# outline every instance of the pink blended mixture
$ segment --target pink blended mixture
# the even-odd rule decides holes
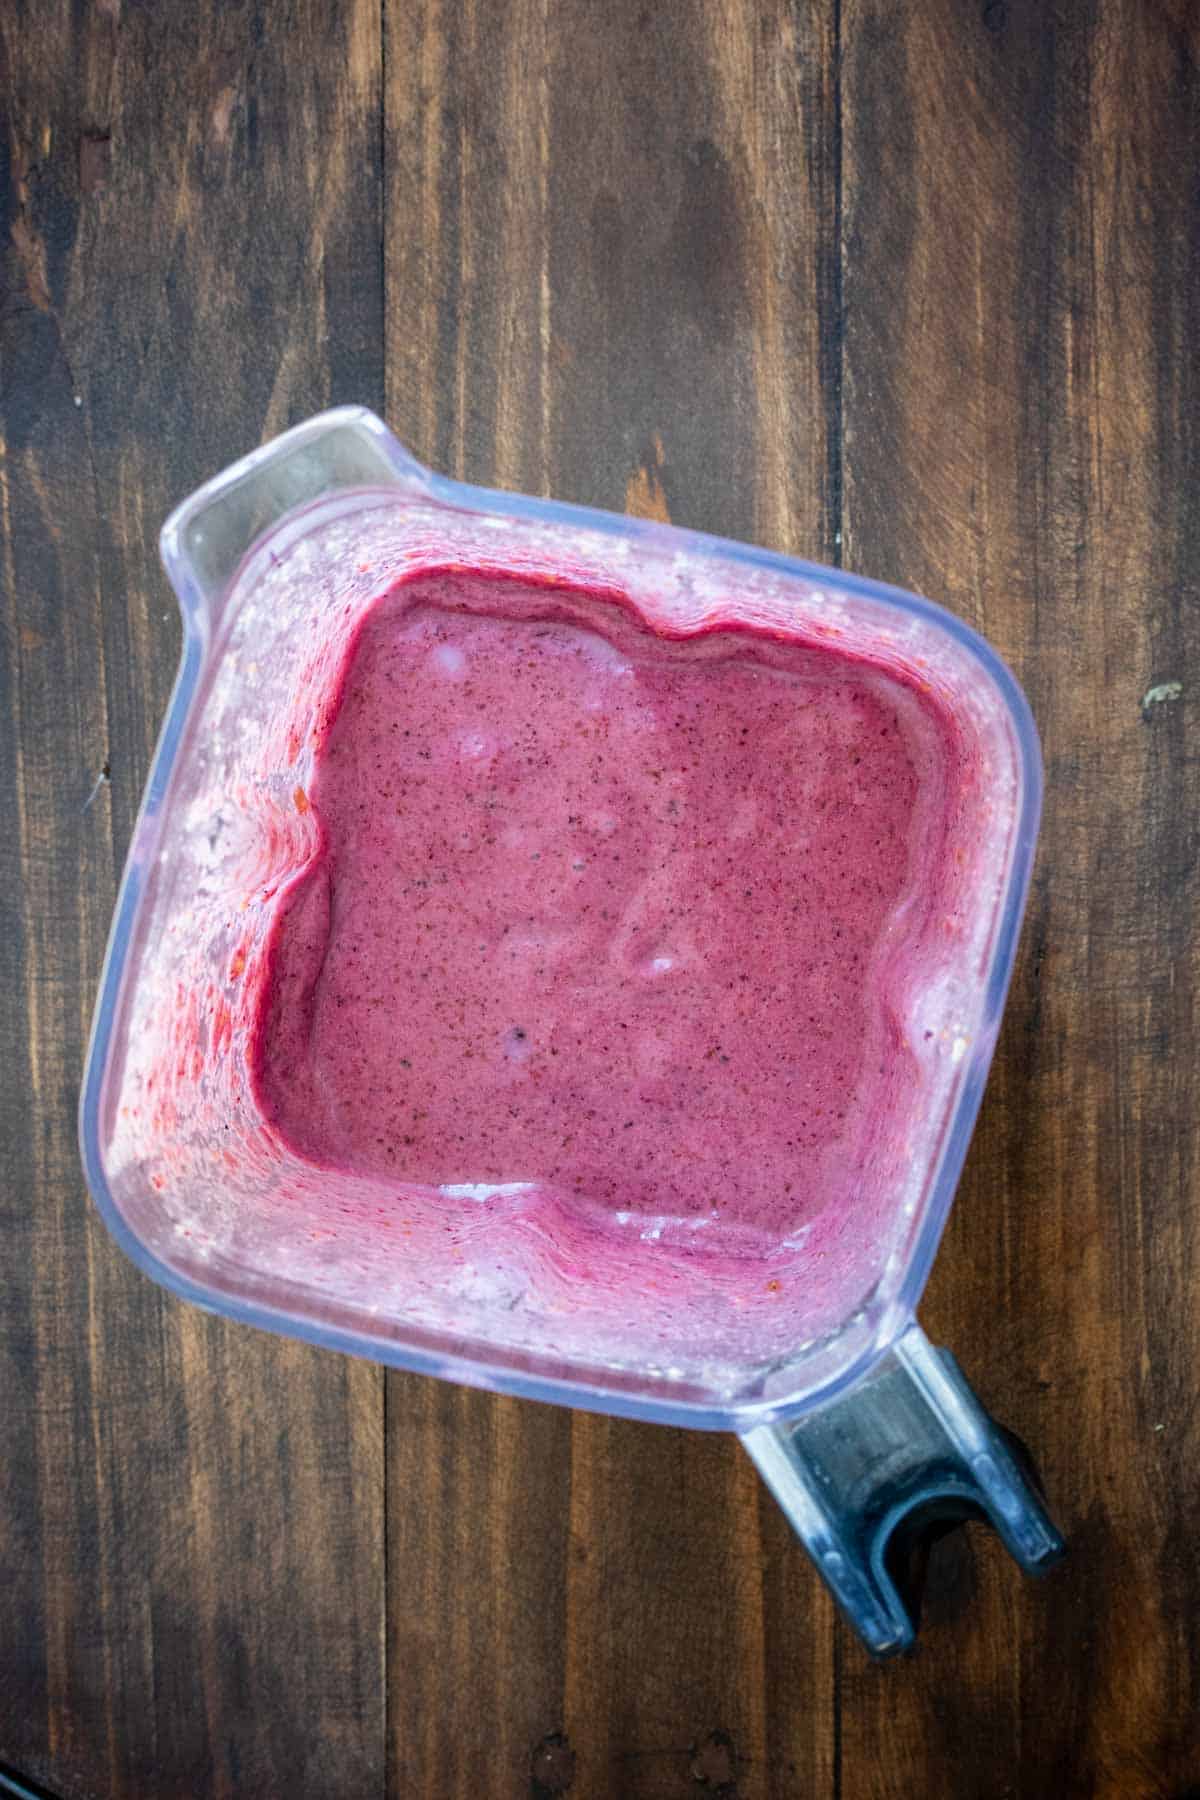
[[[371,607],[345,656],[305,798],[318,827],[318,851],[285,892],[274,924],[252,1049],[253,1080],[265,1116],[296,1152],[318,1166],[482,1198],[513,1183],[605,1231],[691,1243],[742,1256],[789,1243],[813,1216],[852,1193],[877,1153],[915,1066],[893,1003],[897,971],[920,943],[947,850],[947,797],[956,744],[953,723],[906,682],[846,653],[743,628],[665,638],[613,596],[454,571],[411,577]]]

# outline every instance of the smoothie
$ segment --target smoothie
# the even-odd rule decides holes
[[[800,1243],[812,1218],[851,1199],[894,1132],[919,1073],[898,993],[927,942],[945,860],[956,748],[955,724],[917,684],[845,650],[746,627],[664,636],[615,594],[454,569],[410,575],[369,608],[346,650],[296,806],[313,817],[317,848],[277,898],[249,1056],[256,1101],[272,1129],[309,1165],[442,1193],[450,1204],[519,1192],[594,1229],[739,1257]]]

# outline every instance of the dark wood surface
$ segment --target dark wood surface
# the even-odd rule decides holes
[[[9,0],[0,6],[0,860],[0,1763],[68,1800],[401,1796],[432,1800],[664,1800],[707,1792],[754,1800],[989,1800],[1060,1795],[1175,1800],[1200,1792],[1200,1223],[1196,1163],[1197,700],[1200,681],[1200,16],[1187,0],[478,0]],[[115,885],[176,661],[179,627],[153,544],[167,507],[240,451],[334,400],[372,404],[425,460],[468,478],[663,516],[852,567],[938,596],[991,637],[1024,680],[1044,736],[1049,788],[1042,848],[1013,996],[975,1144],[923,1314],[997,1414],[1033,1446],[1071,1553],[1060,1573],[1030,1585],[982,1532],[952,1535],[931,1556],[922,1647],[901,1666],[866,1662],[734,1442],[515,1403],[381,1371],[206,1318],[159,1292],[122,1259],[84,1196],[73,1133],[78,1077]]]

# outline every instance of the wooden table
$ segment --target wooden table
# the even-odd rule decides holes
[[[243,1800],[774,1797],[1177,1800],[1200,1791],[1200,1646],[1196,949],[1200,524],[1200,27],[1184,0],[123,0],[10,0],[0,10],[2,134],[0,894],[0,1764],[66,1800]],[[231,1327],[163,1295],[123,1260],[83,1193],[74,1136],[76,1089],[115,886],[176,662],[180,629],[154,546],[167,507],[237,454],[331,401],[371,404],[426,461],[474,480],[661,516],[851,567],[937,596],[992,638],[1023,679],[1045,738],[1049,803],[1022,955],[975,1147],[922,1317],[957,1352],[987,1403],[1033,1447],[1071,1550],[1061,1573],[1032,1585],[981,1531],[946,1538],[931,1559],[922,1647],[901,1666],[868,1663],[735,1443],[472,1394]]]

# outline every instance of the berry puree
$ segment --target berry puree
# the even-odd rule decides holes
[[[315,850],[276,899],[249,1053],[256,1100],[271,1128],[309,1165],[444,1192],[447,1204],[519,1193],[593,1229],[741,1257],[801,1243],[812,1218],[849,1202],[894,1144],[919,1072],[900,998],[941,955],[931,923],[950,849],[958,733],[950,714],[917,682],[841,648],[745,625],[672,636],[650,625],[618,594],[452,568],[409,575],[369,607],[345,649],[317,734],[302,808],[313,816]]]

